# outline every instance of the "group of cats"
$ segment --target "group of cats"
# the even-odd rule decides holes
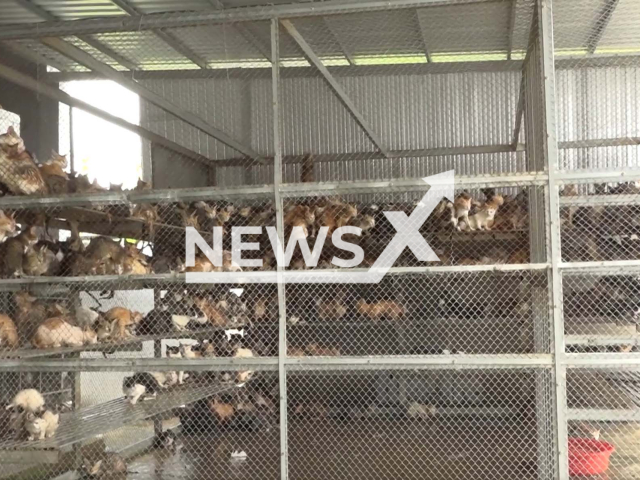
[[[42,440],[54,436],[58,428],[60,415],[45,408],[45,401],[42,395],[36,389],[25,389],[17,393],[12,402],[5,408],[11,411],[9,429],[15,434],[16,439],[21,439],[26,436],[28,440]]]
[[[35,348],[45,349],[49,348],[72,347],[102,343],[115,343],[133,339],[138,335],[153,335],[170,334],[174,332],[197,331],[212,327],[234,328],[246,326],[251,321],[245,304],[235,293],[225,293],[215,297],[206,294],[189,295],[184,292],[169,292],[157,301],[154,309],[145,315],[139,312],[122,307],[113,307],[102,313],[82,305],[77,301],[69,308],[57,303],[36,298],[25,291],[14,293],[15,311],[15,321],[6,314],[0,314],[0,349],[14,349],[20,347],[22,342],[29,342]]]
[[[245,330],[219,331],[212,339],[205,340],[192,344],[182,343],[176,347],[166,346],[166,354],[168,358],[183,358],[193,360],[209,357],[254,358],[254,353],[250,348],[246,348],[244,340]],[[181,371],[166,371],[164,372],[141,372],[125,378],[122,386],[125,397],[130,404],[134,405],[140,400],[153,399],[161,392],[175,386],[184,384],[185,380],[192,376],[197,378],[198,374]],[[220,375],[220,380],[227,382],[233,380],[237,385],[241,386],[251,379],[253,371],[245,370],[231,373],[227,372]],[[205,376],[209,378],[209,372],[205,372]]]

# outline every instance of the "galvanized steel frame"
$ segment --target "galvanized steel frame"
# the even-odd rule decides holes
[[[290,369],[310,371],[314,370],[398,367],[460,370],[479,368],[493,369],[532,368],[553,371],[555,396],[554,415],[556,462],[559,480],[568,479],[567,420],[630,420],[629,415],[610,411],[582,411],[566,410],[566,371],[573,368],[640,367],[640,354],[565,354],[565,343],[570,340],[564,335],[562,305],[562,278],[564,274],[579,272],[621,273],[632,267],[640,267],[640,261],[585,263],[563,263],[560,255],[559,206],[580,201],[559,197],[559,190],[563,184],[593,181],[625,181],[640,177],[640,170],[625,170],[602,172],[564,172],[559,170],[557,150],[565,148],[585,148],[602,145],[598,140],[558,143],[556,135],[555,70],[562,67],[554,63],[552,24],[552,0],[537,0],[538,34],[544,103],[545,148],[543,152],[546,172],[492,177],[456,177],[457,186],[477,186],[535,185],[544,186],[547,193],[546,212],[548,217],[549,251],[546,263],[499,266],[465,266],[392,269],[390,274],[491,271],[548,271],[550,292],[550,334],[553,339],[553,351],[543,354],[513,355],[452,355],[393,357],[314,357],[294,358],[286,356],[286,293],[283,283],[278,284],[279,317],[279,356],[250,359],[213,358],[195,362],[176,359],[151,358],[145,359],[78,359],[0,360],[0,371],[137,371],[187,366],[191,370],[220,370],[250,366],[257,370],[278,371],[280,382],[280,429],[281,479],[288,479],[287,418],[287,373]],[[277,227],[282,240],[283,231],[282,202],[284,198],[314,195],[415,190],[426,188],[420,179],[344,183],[282,184],[281,166],[284,162],[280,140],[279,95],[279,27],[282,20],[309,15],[328,15],[349,12],[379,10],[391,7],[388,1],[331,0],[318,5],[293,5],[243,9],[239,11],[224,10],[196,15],[188,12],[117,19],[89,20],[40,24],[37,32],[33,26],[19,26],[0,33],[0,39],[43,37],[54,34],[88,34],[100,31],[146,29],[253,20],[271,20],[271,70],[273,103],[274,185],[224,190],[212,188],[144,193],[109,193],[101,195],[36,198],[1,198],[0,205],[40,206],[47,205],[76,205],[106,202],[162,201],[195,198],[238,198],[246,195],[273,198],[277,207]],[[443,0],[397,0],[391,8],[411,8],[448,2]],[[28,284],[66,283],[92,281],[91,277],[84,278],[28,280]],[[150,276],[130,281],[181,281],[181,277]],[[608,141],[612,145],[636,145],[640,140],[627,138]],[[27,280],[0,280],[1,287],[12,288],[24,284]],[[503,146],[506,151],[516,149],[520,129],[516,125],[514,144]],[[522,68],[523,62],[512,62],[515,68]]]

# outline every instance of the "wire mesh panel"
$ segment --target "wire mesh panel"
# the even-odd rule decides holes
[[[279,443],[275,405],[277,401],[278,381],[273,372],[245,368],[241,370],[183,372],[179,371],[125,372],[113,373],[99,384],[88,383],[80,390],[83,375],[79,371],[62,377],[58,373],[56,381],[68,384],[71,379],[71,388],[55,391],[43,383],[44,379],[54,379],[54,374],[34,374],[17,382],[5,384],[7,397],[6,428],[1,439],[4,473],[21,470],[28,475],[29,468],[38,467],[47,477],[73,469],[81,476],[98,477],[129,474],[143,478],[158,474],[204,478],[233,478],[238,475],[247,475],[253,478],[274,478],[278,476]],[[73,391],[70,401],[59,393]]]
[[[550,380],[547,372],[526,370],[467,370],[454,372],[445,370],[418,370],[399,368],[378,370],[316,371],[308,372],[290,371],[287,378],[289,394],[288,408],[289,426],[290,478],[457,478],[473,476],[484,478],[553,478],[552,460],[547,451],[550,429]]]
[[[522,147],[519,127],[513,132],[521,113],[520,63],[509,63],[492,70],[487,62],[524,57],[535,25],[532,1],[432,6],[428,8],[298,18],[281,22],[280,40],[283,149],[283,177],[286,182],[333,181],[418,177],[454,168],[458,174],[492,174],[535,170],[527,161]],[[473,19],[484,23],[481,29],[459,28],[462,22]],[[509,31],[499,34],[500,25],[509,25]],[[487,112],[491,112],[491,122],[484,122]],[[323,122],[324,116],[331,116],[332,122]]]
[[[626,274],[580,273],[565,274],[563,282],[564,318],[567,348],[574,352],[617,352],[628,353],[636,350],[637,334],[638,296],[640,292],[637,274],[630,272]]]
[[[567,381],[567,417],[569,421],[569,469],[571,475],[602,474],[611,479],[626,478],[633,478],[638,475],[640,460],[637,455],[638,409],[640,405],[639,388],[640,377],[637,369],[628,367],[607,368],[605,364],[603,368],[591,369],[573,369],[569,371]],[[604,457],[611,463],[603,462],[598,456]]]
[[[579,6],[569,0],[554,1],[554,30],[559,98],[558,109],[558,126],[561,166],[565,169],[598,169],[638,167],[638,132],[637,120],[639,104],[637,93],[637,63],[633,57],[640,47],[640,30],[636,20],[640,15],[640,9],[636,2],[628,1],[612,2],[596,1],[584,2]]]
[[[633,182],[584,184],[568,184],[561,189],[560,212],[562,227],[563,260],[569,262],[589,262],[637,260],[639,251],[638,240],[638,218],[640,211],[637,202],[639,190],[637,184]]]
[[[377,285],[305,285],[287,286],[288,355],[292,356],[393,355],[486,354],[544,353],[549,351],[547,296],[546,273],[479,273],[389,276]]]

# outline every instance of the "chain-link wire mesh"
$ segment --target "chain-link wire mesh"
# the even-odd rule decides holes
[[[640,290],[637,273],[620,274],[616,275],[599,273],[593,274],[586,273],[566,273],[563,278],[563,298],[564,320],[567,348],[574,352],[602,353],[609,352],[631,353],[637,350],[637,340],[638,302]]]
[[[558,136],[560,151],[560,168],[568,170],[600,170],[634,168],[638,166],[638,123],[634,120],[638,113],[638,100],[636,83],[637,67],[634,57],[640,48],[640,31],[635,20],[640,14],[640,7],[634,2],[593,1],[578,5],[570,1],[563,0],[554,2],[554,32],[558,96]]]
[[[388,478],[421,478],[433,476],[440,478],[514,478],[553,478],[551,432],[546,417],[551,411],[550,378],[548,372],[528,370],[427,370],[399,368],[336,371],[328,370],[302,372],[293,369],[287,376],[288,399],[290,474],[293,478],[369,478],[381,475]]]
[[[7,406],[24,389],[37,389],[46,407],[10,407],[0,426],[0,477],[49,478],[78,471],[100,477],[106,470],[123,478],[557,478],[566,479],[564,457],[575,475],[576,448],[615,448],[606,478],[635,478],[636,372],[631,368],[570,369],[565,386],[564,364],[597,362],[595,353],[614,353],[618,365],[636,360],[637,275],[604,262],[637,261],[637,185],[620,176],[638,165],[637,6],[632,0],[575,2],[568,0],[330,2],[191,0],[183,3],[124,0],[81,6],[61,1],[22,0],[3,9],[0,35],[0,396]],[[456,184],[416,231],[424,241],[392,258],[386,248],[416,226],[408,219],[429,200],[423,178],[454,169]],[[281,280],[304,269],[332,280],[325,283],[188,284],[189,273],[271,274]],[[190,226],[210,245],[215,227],[223,227],[224,263],[217,267],[199,250],[193,266],[186,267],[185,231]],[[278,266],[273,244],[277,227],[286,242],[307,242],[311,250],[328,236],[315,265],[305,263],[303,248],[295,246],[290,264]],[[333,283],[344,274],[365,272],[379,260],[391,259],[391,270],[378,284]],[[241,257],[259,261],[255,266],[236,266],[231,233],[237,227],[259,227],[242,240],[259,244]],[[332,233],[342,227],[359,227],[362,233],[343,236],[364,254],[355,266]],[[59,412],[59,429],[47,439],[47,423]],[[601,178],[589,171],[616,170]],[[565,450],[564,422],[570,427]]]
[[[640,462],[637,456],[638,409],[640,405],[639,386],[640,379],[638,370],[630,367],[608,367],[606,364],[596,369],[572,369],[568,372],[567,383],[567,409],[566,413],[569,425],[569,471],[571,475],[588,474],[594,465],[593,456],[600,449],[610,462],[606,478],[632,478],[637,476]]]
[[[287,286],[286,298],[296,300],[287,302],[287,330],[288,352],[289,356],[333,356],[479,354],[509,354],[546,353],[550,350],[548,311],[539,307],[548,303],[547,294],[546,273],[521,272],[496,274],[480,273],[417,275],[391,275],[376,285],[302,285]]]

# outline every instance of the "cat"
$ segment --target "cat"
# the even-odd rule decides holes
[[[167,292],[166,297],[159,300],[157,306],[143,318],[136,329],[136,333],[140,335],[148,335],[187,331],[191,328],[201,328],[201,324],[198,321],[200,310],[181,295],[175,292]]]
[[[210,324],[214,326],[226,326],[229,324],[229,320],[223,308],[213,301],[208,298],[200,297],[194,297],[193,300],[194,304],[198,307]]]
[[[26,291],[21,291],[14,294],[14,300],[16,307],[16,325],[21,338],[28,341],[32,339],[38,327],[48,318],[60,315],[61,307],[57,304],[48,304],[32,296]]]
[[[345,304],[345,294],[341,292],[337,294],[330,299],[326,300],[321,298],[317,299],[316,303],[318,311],[318,317],[323,320],[334,319],[339,319],[345,316],[347,312],[347,308]]]
[[[462,220],[458,226],[462,231],[491,230],[490,223],[493,221],[498,210],[503,204],[505,199],[500,195],[495,195],[491,200],[484,203],[475,214],[469,216],[467,220]]]
[[[152,374],[145,372],[141,373],[137,373],[130,377],[125,377],[123,380],[123,392],[127,400],[131,405],[135,405],[140,399],[151,398],[155,398],[162,387],[160,385],[157,380]]]
[[[360,299],[357,304],[357,309],[359,313],[375,320],[383,318],[394,320],[401,318],[405,315],[405,307],[394,301],[384,300],[368,304],[364,299]]]
[[[84,307],[78,301],[73,310],[73,320],[76,326],[83,328],[94,328],[98,322],[100,318],[100,314],[96,311],[88,307]]]
[[[234,355],[232,356],[235,358],[253,358],[254,355],[252,350],[243,346],[241,341],[236,346]],[[236,375],[236,382],[239,386],[245,383],[252,378],[254,372],[250,370],[244,371],[238,371]]]
[[[463,192],[457,195],[453,203],[447,201],[446,205],[449,209],[451,213],[450,224],[456,229],[460,230],[459,222],[468,222],[469,215],[472,205],[472,197],[467,192]]]
[[[173,431],[168,430],[158,434],[154,439],[152,447],[155,449],[160,449],[172,451],[176,450],[178,446],[178,441],[177,437]]]
[[[19,338],[18,331],[14,322],[8,315],[4,314],[0,314],[0,349],[12,349],[18,346],[20,342]]]
[[[135,244],[128,244],[124,247],[125,253],[125,257],[122,263],[122,268],[123,274],[140,275],[151,273],[151,269],[147,257],[139,250]]]
[[[111,339],[116,341],[131,338],[135,335],[135,331],[136,327],[143,317],[141,313],[136,311],[132,311],[122,307],[113,307],[104,314],[105,320],[112,324],[113,331],[112,329]]]
[[[308,345],[305,349],[305,353],[310,356],[339,356],[340,352],[339,348],[335,347],[330,347],[328,348],[319,346],[315,343],[313,343]]]
[[[31,154],[25,149],[24,142],[20,136],[16,133],[13,127],[9,127],[5,134],[0,135],[0,181],[15,195],[47,194],[47,186]]]
[[[293,228],[298,227],[302,230],[304,239],[309,236],[309,227],[313,226],[316,220],[314,212],[309,206],[303,205],[295,205],[289,207],[284,216],[284,226],[289,232],[293,232]]]
[[[109,189],[108,190],[112,192],[122,192],[123,190],[123,184],[118,184],[110,183]]]
[[[124,248],[117,242],[107,237],[93,237],[83,254],[76,256],[69,267],[71,275],[75,276],[82,275],[122,275],[124,272],[124,264],[127,254]]]
[[[184,268],[186,272],[241,272],[242,268],[232,260],[232,252],[224,250],[223,253],[223,259],[222,267],[216,266],[203,254],[196,255],[194,266]]]
[[[116,453],[108,452],[102,452],[96,459],[90,459],[84,458],[82,466],[82,472],[86,477],[93,478],[99,478],[103,477],[112,478],[124,475],[127,473],[127,465],[124,459]]]
[[[241,326],[247,324],[249,320],[248,310],[245,302],[241,300],[240,296],[232,292],[225,292],[218,300],[216,307],[222,310],[227,319],[229,325],[234,326]]]
[[[17,227],[15,222],[14,214],[7,216],[4,211],[0,210],[0,242],[2,242],[8,237],[15,233]]]
[[[154,234],[155,223],[159,223],[159,218],[158,207],[154,205],[144,203],[146,204],[137,204],[131,209],[130,218],[140,220],[144,222],[150,236]]]
[[[95,331],[89,328],[82,329],[69,323],[62,317],[54,317],[46,320],[38,327],[32,340],[32,346],[39,349],[67,347],[74,347],[93,344],[97,344],[97,335]]]
[[[24,424],[25,428],[29,434],[28,440],[43,440],[46,438],[51,438],[57,430],[59,425],[59,414],[55,414],[49,410],[45,410],[41,415],[31,412],[27,413],[24,420]]]
[[[350,224],[350,223],[358,214],[357,208],[353,205],[341,203],[332,203],[323,209],[317,223],[319,227],[325,226],[328,227],[327,236],[331,236],[334,230]]]
[[[230,421],[233,417],[235,413],[235,409],[232,403],[222,402],[219,396],[215,396],[213,399],[208,401],[208,407],[210,411],[213,415],[215,419],[218,423],[226,423]]]
[[[166,358],[183,358],[180,346],[172,347],[167,345],[166,350]],[[184,384],[184,380],[190,376],[183,371],[177,371],[177,383],[180,385]]]
[[[67,193],[69,190],[69,176],[65,170],[67,167],[67,161],[66,156],[60,155],[56,152],[52,151],[50,159],[45,163],[38,166],[39,170],[50,193],[57,194]]]
[[[3,244],[4,262],[4,275],[10,277],[19,277],[23,275],[23,270],[24,256],[27,250],[33,246],[38,240],[37,227],[30,226],[23,229],[21,233],[16,236],[9,239]]]
[[[59,274],[62,260],[65,258],[59,246],[55,243],[41,240],[34,245],[27,248],[23,258],[23,273],[29,276],[55,276]]]
[[[178,374],[176,371],[169,371],[167,372],[150,372],[153,377],[155,378],[159,385],[161,389],[166,389],[179,383]]]
[[[135,186],[133,190],[134,191],[147,191],[152,189],[152,186],[150,182],[143,181],[143,180],[139,178],[137,182],[136,188]]]
[[[11,409],[26,412],[39,413],[44,410],[45,400],[41,393],[35,389],[25,389],[20,391],[15,395],[13,400],[6,408],[7,410]]]
[[[372,215],[366,214],[360,214],[352,220],[350,224],[359,228],[360,228],[363,233],[367,232],[375,227],[376,221],[375,223],[375,219]]]

